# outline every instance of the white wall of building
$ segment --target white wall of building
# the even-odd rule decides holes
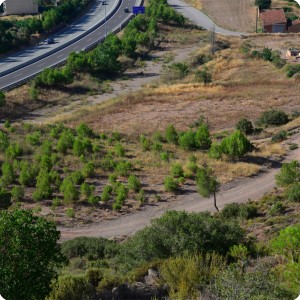
[[[38,13],[38,7],[37,3],[33,0],[6,0],[4,3],[4,11],[6,15],[12,15],[17,14],[15,15],[22,14],[33,14]]]

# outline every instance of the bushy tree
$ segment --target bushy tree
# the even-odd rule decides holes
[[[60,235],[54,223],[50,222],[43,218],[34,216],[31,211],[17,210],[11,211],[4,211],[0,213],[0,276],[0,285],[1,295],[6,299],[14,299],[18,300],[29,299],[43,299],[49,294],[51,281],[57,277],[57,273],[59,269],[64,261],[58,242]]]
[[[239,244],[243,244],[245,236],[243,229],[239,225],[220,220],[214,218],[208,213],[189,213],[182,211],[169,211],[159,218],[151,221],[151,225],[141,230],[131,238],[130,238],[122,245],[120,258],[128,268],[132,268],[142,262],[149,261],[158,258],[166,258],[181,255],[188,253],[192,255],[198,253],[216,252],[222,254],[226,254],[232,245]]]
[[[22,147],[17,143],[13,143],[11,144],[7,147],[5,152],[5,156],[8,158],[14,159],[21,155],[22,155],[23,151]]]
[[[1,167],[2,175],[1,180],[1,184],[4,186],[6,186],[14,182],[15,178],[15,176],[13,166],[9,161],[5,161],[2,165]]]
[[[273,0],[255,0],[255,5],[259,7],[261,9],[266,9],[270,8],[272,1]]]
[[[181,148],[185,150],[192,150],[196,149],[195,134],[195,132],[191,130],[187,130],[179,135],[178,143]]]
[[[166,141],[169,143],[177,144],[178,140],[178,134],[174,126],[174,125],[171,124],[167,126],[165,134]]]
[[[134,175],[130,175],[128,178],[128,186],[129,190],[131,190],[135,192],[139,192],[141,188],[141,183],[139,179]]]
[[[223,153],[233,160],[241,158],[248,152],[252,151],[253,147],[251,143],[243,133],[237,130],[227,137],[222,140],[220,145],[222,153]]]
[[[36,188],[33,194],[33,198],[35,201],[39,201],[44,199],[48,199],[52,194],[51,179],[49,174],[47,170],[45,169],[41,169],[37,177]]]
[[[87,125],[83,123],[81,123],[76,129],[77,132],[79,136],[84,137],[92,138],[94,135],[94,133],[92,129]]]
[[[300,226],[298,223],[297,225],[286,227],[287,228],[281,230],[278,236],[271,241],[271,245],[273,250],[278,253],[285,255],[287,259],[289,259],[293,262],[299,263],[300,261]]]
[[[296,160],[294,160],[289,163],[283,163],[279,173],[276,176],[275,174],[276,183],[277,185],[282,186],[288,186],[292,184],[296,183],[300,181],[300,166],[298,161]]]
[[[28,162],[24,161],[21,164],[21,168],[19,178],[20,185],[21,184],[25,186],[34,186],[34,181],[37,174],[37,169],[29,164]]]
[[[74,136],[72,132],[69,130],[67,129],[63,131],[60,136],[57,145],[57,150],[62,153],[66,154],[67,150],[72,148],[73,146],[74,140]]]
[[[53,284],[51,292],[47,300],[66,300],[70,299],[74,300],[89,299],[95,294],[94,286],[89,282],[87,277],[83,275],[65,275],[58,277],[57,281]]]
[[[201,124],[196,131],[195,136],[195,142],[196,148],[202,150],[206,150],[210,149],[212,143],[210,134],[209,129],[207,124]]]
[[[96,188],[92,185],[90,185],[86,183],[82,183],[80,187],[80,191],[82,196],[84,200],[87,200],[93,193],[95,189]]]
[[[93,162],[87,162],[84,166],[82,170],[82,174],[85,178],[92,177],[95,173],[95,166]]]
[[[0,131],[0,150],[4,152],[6,150],[10,143],[9,140],[9,138],[6,133],[1,130]]]
[[[240,120],[236,125],[236,129],[247,135],[253,133],[254,129],[252,122],[244,118]]]
[[[21,186],[14,186],[11,191],[11,196],[14,201],[19,201],[23,200],[25,192],[24,193],[24,188]]]
[[[259,125],[266,126],[270,125],[271,126],[278,126],[283,125],[289,122],[289,120],[288,115],[284,112],[280,110],[279,110],[271,109],[273,110],[269,110],[262,113],[257,122]]]
[[[66,177],[63,181],[61,186],[60,189],[60,190],[63,194],[64,199],[65,203],[72,203],[79,199],[79,194],[70,177]]]
[[[169,192],[173,192],[173,193],[177,191],[178,191],[179,187],[179,185],[178,181],[171,176],[167,176],[164,180],[164,186],[166,191]]]
[[[73,145],[73,151],[74,155],[78,156],[79,157],[84,154],[84,146],[82,140],[80,138],[76,138]]]
[[[118,162],[115,168],[116,173],[121,176],[128,176],[130,171],[132,170],[132,164],[128,161],[122,161]]]
[[[184,176],[184,172],[182,167],[181,164],[177,163],[175,163],[171,166],[171,170],[170,171],[172,172],[170,172],[173,177],[182,177]]]
[[[298,202],[300,202],[300,184],[299,182],[294,184],[288,189],[287,194],[287,196],[288,200]]]

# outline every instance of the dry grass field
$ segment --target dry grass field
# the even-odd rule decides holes
[[[254,5],[254,0],[221,0],[223,1],[215,0],[198,0],[201,4],[203,11],[214,20],[216,24],[227,29],[242,32],[255,32],[255,23],[256,9]]]
[[[145,87],[141,90],[80,111],[73,119],[83,121],[89,124],[97,130],[117,130],[128,135],[150,134],[158,130],[162,131],[169,123],[173,123],[179,130],[185,129],[202,115],[205,117],[213,131],[218,131],[234,127],[238,120],[243,117],[255,121],[263,111],[273,108],[278,108],[290,112],[300,109],[299,95],[300,89],[293,78],[289,79],[282,70],[277,69],[269,62],[249,58],[240,53],[239,49],[241,41],[232,38],[230,48],[217,52],[214,59],[206,64],[213,77],[213,82],[206,86],[200,83],[195,82],[193,72],[184,79],[169,85],[152,84]]]

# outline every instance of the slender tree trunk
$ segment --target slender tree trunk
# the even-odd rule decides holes
[[[216,192],[215,190],[213,194],[214,196],[214,205],[217,211],[219,212],[219,210],[216,203]]]

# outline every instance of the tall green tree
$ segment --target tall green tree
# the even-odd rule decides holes
[[[57,277],[57,272],[64,262],[64,258],[60,250],[58,242],[60,235],[54,223],[48,221],[43,218],[35,216],[30,211],[18,210],[0,212],[0,290],[3,297],[8,300],[43,299],[49,294],[51,281]]]
[[[212,169],[205,167],[206,168],[199,169],[197,172],[196,177],[196,181],[199,194],[203,197],[209,198],[212,194],[214,198],[214,205],[217,211],[219,211],[219,210],[216,203],[217,202],[216,195],[220,186],[220,184],[217,179],[213,173]]]

